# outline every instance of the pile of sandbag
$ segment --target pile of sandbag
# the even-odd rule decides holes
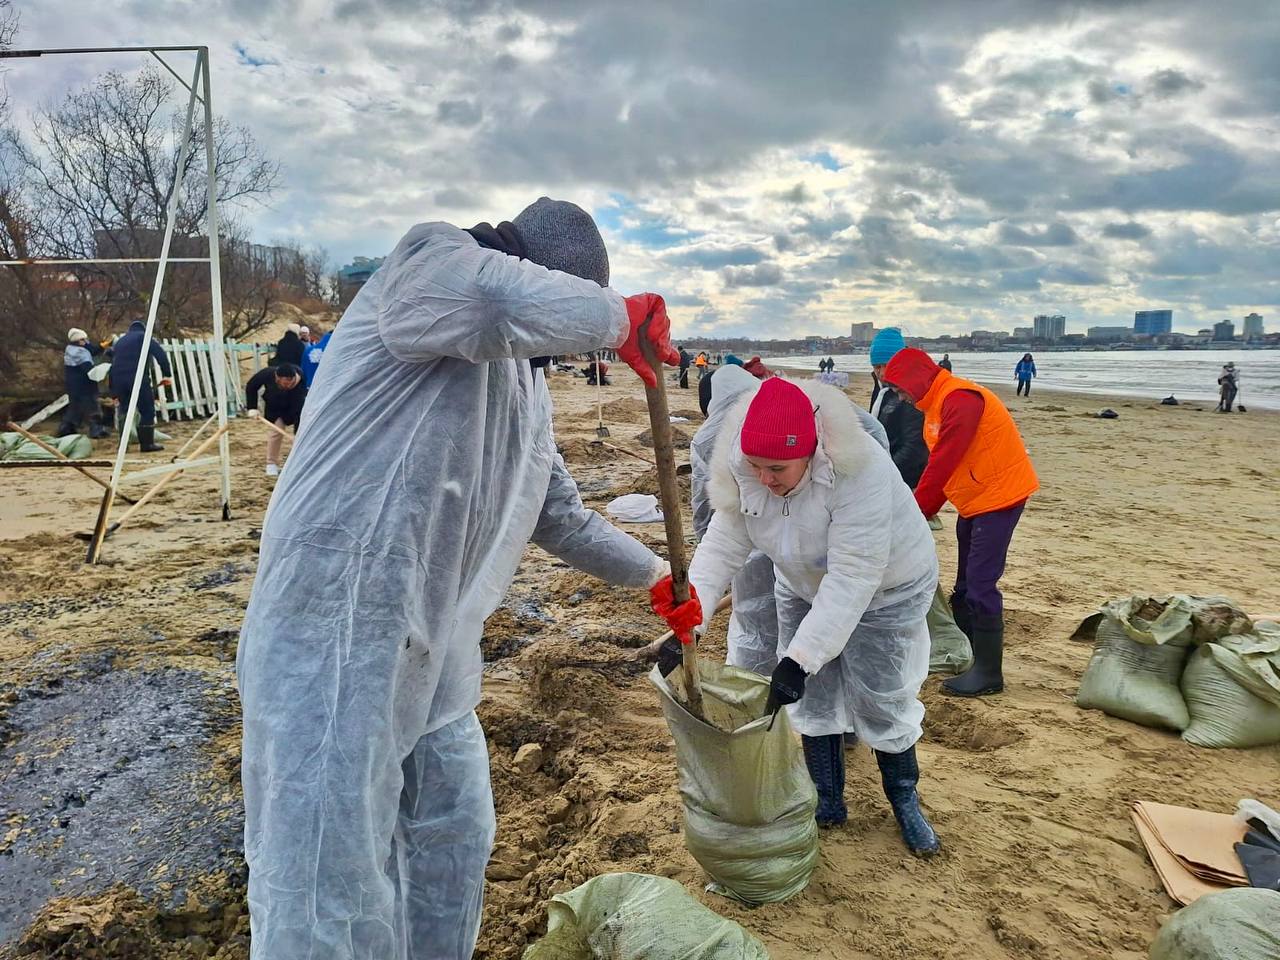
[[[1083,623],[1074,636],[1094,639],[1094,650],[1076,697],[1078,705],[1152,727],[1179,731],[1185,741],[1199,746],[1241,748],[1280,743],[1280,624],[1268,621],[1255,622],[1228,598],[1173,595],[1161,597],[1133,597],[1112,601]]]
[[[17,432],[1,432],[0,437],[0,460],[48,460],[57,459],[54,455]],[[69,459],[84,459],[89,457],[93,450],[92,443],[88,437],[77,433],[62,437],[43,436],[39,438],[56,449]]]
[[[570,892],[553,897],[548,906],[548,930],[546,936],[526,950],[521,960],[769,960],[764,946],[734,921],[723,918],[689,896],[679,883],[662,877],[630,873],[598,875]]]
[[[1280,955],[1280,892],[1254,888],[1238,888],[1204,896],[1172,917],[1163,927],[1150,949],[1149,960],[1276,960]]]

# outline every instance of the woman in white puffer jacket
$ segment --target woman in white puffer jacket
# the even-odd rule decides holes
[[[928,670],[929,638],[925,620],[939,574],[935,546],[929,528],[887,452],[864,430],[854,406],[840,390],[817,382],[796,383],[775,377],[737,404],[723,421],[712,457],[710,492],[715,514],[693,558],[688,577],[705,605],[704,629],[717,601],[755,548],[774,560],[779,624],[778,665],[773,672],[771,703],[785,706],[803,739],[807,764],[819,792],[819,825],[836,825],[845,822],[843,732],[852,730],[875,751],[885,790],[907,844],[916,855],[930,856],[940,848],[937,837],[918,807],[915,749],[925,711],[917,696]]]

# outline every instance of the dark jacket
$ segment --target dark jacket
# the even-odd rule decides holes
[[[877,379],[870,404],[873,408],[880,391],[886,392],[876,416],[888,435],[891,456],[904,482],[912,489],[916,487],[929,459],[929,451],[923,437],[924,414],[911,403],[903,399],[896,391],[886,388]]]
[[[305,346],[298,335],[292,331],[287,331],[283,337],[277,342],[275,355],[271,360],[271,366],[283,363],[290,363],[301,368],[303,360]]]
[[[69,343],[64,350],[64,379],[65,391],[71,400],[82,398],[97,398],[99,384],[89,378],[88,374],[94,364],[94,358],[102,353],[102,347],[90,342],[85,346]]]
[[[114,344],[110,374],[110,385],[112,394],[119,398],[126,397],[131,390],[139,369],[142,345],[145,333],[145,323],[138,319],[132,323],[127,332]],[[164,377],[172,377],[172,370],[167,356],[157,340],[153,337],[149,350],[149,355],[159,365]]]
[[[265,405],[264,418],[270,421],[282,420],[287,425],[298,426],[307,394],[307,388],[301,376],[297,386],[291,389],[284,389],[278,386],[275,379],[275,367],[267,367],[253,375],[246,385],[246,408],[257,409],[260,391],[265,391]]]

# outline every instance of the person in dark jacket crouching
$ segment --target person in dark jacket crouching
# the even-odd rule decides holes
[[[293,364],[282,363],[272,367],[267,367],[255,374],[246,385],[246,416],[255,417],[262,415],[281,430],[291,425],[296,433],[307,394],[301,370]],[[276,476],[280,473],[279,463],[283,433],[270,429],[267,440],[265,475]],[[265,393],[265,413],[259,414],[259,393]]]

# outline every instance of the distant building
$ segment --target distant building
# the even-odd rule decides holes
[[[1218,323],[1214,324],[1212,334],[1214,342],[1226,342],[1234,340],[1235,332],[1235,327],[1233,322],[1229,320],[1225,320]]]
[[[372,276],[384,261],[384,257],[375,258],[355,257],[352,263],[344,266],[338,271],[339,287],[339,300],[340,306],[344,307],[348,305],[362,287]]]
[[[1172,328],[1172,310],[1147,310],[1135,312],[1134,334],[1138,336],[1155,336],[1171,332]]]
[[[877,331],[873,322],[856,322],[851,324],[851,339],[856,344],[862,345],[869,344],[874,337]]]
[[[1065,334],[1065,315],[1036,315],[1033,320],[1033,338],[1052,342],[1061,339]]]
[[[1133,330],[1127,327],[1107,326],[1095,326],[1087,329],[1087,335],[1088,339],[1104,341],[1123,341],[1133,336]]]
[[[1213,336],[1214,331],[1210,328],[1202,328],[1198,331],[1197,336],[1202,337],[1208,338]]]
[[[1244,318],[1243,325],[1243,338],[1247,341],[1261,339],[1265,336],[1263,317],[1255,312],[1248,315]]]
[[[1031,340],[1034,336],[1034,327],[1015,327],[1012,332],[1012,335],[1015,340],[1024,341]]]

